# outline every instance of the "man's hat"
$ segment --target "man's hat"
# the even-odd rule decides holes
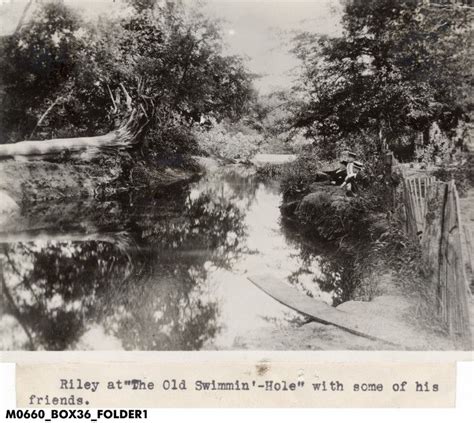
[[[357,155],[355,153],[348,151],[343,151],[341,155],[340,162],[344,164],[343,162],[347,163],[352,162],[357,158]]]

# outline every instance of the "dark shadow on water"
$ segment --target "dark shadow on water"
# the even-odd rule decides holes
[[[294,272],[289,278],[289,282],[303,291],[310,297],[314,297],[314,286],[320,290],[331,295],[333,306],[337,306],[344,302],[351,300],[353,292],[357,288],[359,281],[356,270],[357,262],[355,255],[350,253],[348,250],[339,248],[338,244],[323,241],[312,235],[310,229],[301,227],[299,224],[288,219],[282,219],[281,223],[282,231],[286,238],[289,244],[297,246],[300,252],[300,257],[302,262],[301,267]],[[311,285],[302,286],[299,283],[299,276],[303,274],[307,274],[311,275]],[[309,269],[317,262],[318,272],[313,272]]]

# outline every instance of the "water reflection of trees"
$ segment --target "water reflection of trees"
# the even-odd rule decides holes
[[[301,260],[301,267],[289,277],[289,283],[296,285],[308,295],[313,296],[314,291],[320,290],[332,294],[332,304],[336,306],[351,299],[354,291],[357,287],[359,282],[357,267],[356,256],[349,251],[341,249],[337,246],[326,241],[319,241],[310,235],[307,231],[303,231],[297,224],[288,220],[282,220],[281,227],[287,241],[298,247]],[[300,283],[300,275],[313,275],[312,280],[316,289],[314,290]],[[318,271],[314,273],[312,266],[316,263]]]
[[[86,241],[15,242],[1,245],[0,253],[2,292],[0,322],[5,316],[14,317],[18,325],[11,325],[11,329],[24,332],[23,342],[8,348],[59,350],[80,347],[81,338],[93,325],[100,325],[107,334],[119,339],[125,349],[154,350],[188,350],[200,348],[219,331],[217,320],[218,307],[206,282],[208,263],[224,268],[240,253],[241,240],[246,236],[243,221],[245,211],[232,196],[222,196],[208,189],[192,199],[185,190],[154,197],[121,200],[110,221],[87,226],[97,232],[97,241],[87,233]],[[118,227],[129,235],[102,241],[101,230],[110,231]]]
[[[226,171],[223,179],[229,186],[232,190],[234,198],[236,198],[244,202],[246,209],[254,202],[259,185],[259,181],[255,175],[248,176],[242,175],[242,170],[238,169],[233,170],[235,171],[229,170]],[[254,170],[249,170],[252,172]]]
[[[66,349],[84,333],[84,321],[90,318],[91,311],[90,306],[103,292],[112,278],[121,277],[129,266],[126,256],[117,253],[111,244],[99,242],[74,243],[50,242],[44,245],[21,243],[2,246],[2,281],[5,310],[10,313],[15,310],[14,315],[28,335],[28,348],[33,349],[40,347],[52,350]],[[104,258],[113,257],[113,264],[106,264]]]

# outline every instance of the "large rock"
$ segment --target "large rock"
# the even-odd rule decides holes
[[[304,224],[320,238],[328,240],[334,240],[359,229],[357,226],[364,217],[364,211],[358,206],[360,201],[357,197],[350,197],[346,196],[344,189],[338,186],[331,185],[327,183],[313,183],[310,187],[311,192],[295,205],[294,202],[284,204],[281,208],[283,216],[295,218]]]

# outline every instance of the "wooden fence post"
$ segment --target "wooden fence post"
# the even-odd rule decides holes
[[[439,315],[456,344],[461,348],[470,348],[471,342],[468,299],[469,295],[462,252],[461,237],[461,224],[458,194],[454,182],[446,183],[439,182],[432,184],[427,191],[425,225],[422,241],[422,252],[424,267],[436,291]]]
[[[418,233],[416,213],[416,209],[412,194],[411,193],[409,180],[403,178],[403,188],[404,202],[406,218],[406,230],[410,238],[417,241],[418,239]]]
[[[440,247],[442,238],[443,212],[447,190],[446,184],[442,183],[433,183],[427,191],[426,202],[426,209],[424,230],[421,241],[423,266],[426,274],[436,291],[438,313],[442,320],[446,322],[445,308],[444,306],[445,302],[446,288],[444,284],[445,280],[440,278],[440,261]]]
[[[446,306],[447,310],[447,318],[448,328],[450,332],[459,342],[461,346],[470,346],[470,330],[468,296],[468,287],[466,278],[464,261],[462,255],[461,232],[461,224],[459,203],[459,199],[456,187],[454,181],[450,181],[447,186],[446,205],[444,209],[444,215],[442,253],[443,266],[446,270],[447,300]]]

